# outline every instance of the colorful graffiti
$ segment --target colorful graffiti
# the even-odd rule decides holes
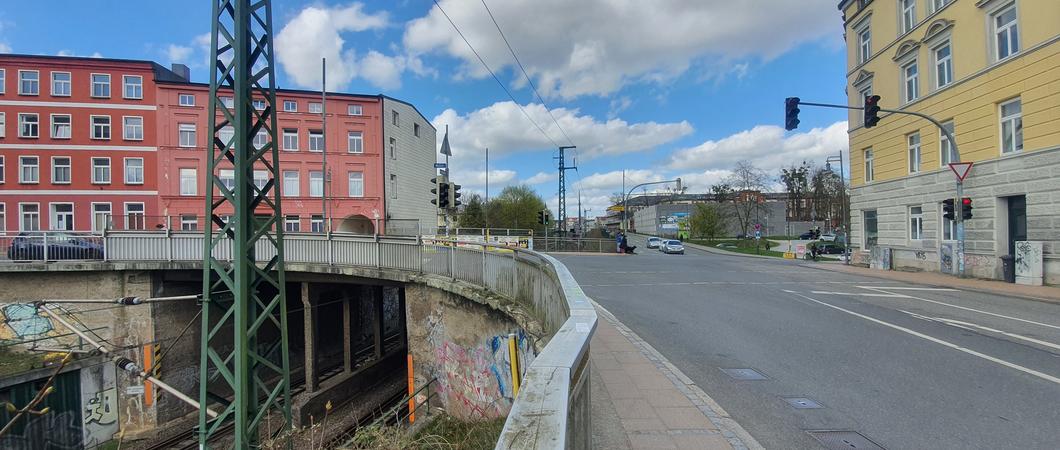
[[[440,366],[435,376],[438,380],[440,394],[447,399],[449,413],[468,418],[493,418],[505,416],[510,408],[513,400],[511,365],[508,348],[509,335],[500,335],[489,338],[485,343],[468,348],[461,346],[450,341],[444,342],[436,351],[435,357]],[[515,337],[519,350],[520,367],[525,367],[534,357],[532,349],[524,333],[520,332]]]
[[[12,303],[0,306],[0,321],[8,326],[0,330],[0,339],[17,340],[38,337],[53,331],[54,327],[49,318],[39,315],[35,305],[26,303]]]

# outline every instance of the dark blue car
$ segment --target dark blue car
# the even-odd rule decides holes
[[[11,241],[7,255],[9,260],[102,260],[104,255],[104,248],[100,237],[88,235],[81,235],[64,232],[21,232]]]

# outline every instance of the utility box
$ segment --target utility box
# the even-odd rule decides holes
[[[1015,282],[1019,284],[1038,286],[1043,285],[1043,245],[1041,241],[1017,241],[1015,244],[1015,261],[1014,274]]]

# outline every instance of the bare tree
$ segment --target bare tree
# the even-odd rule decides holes
[[[788,216],[792,219],[798,221],[806,220],[808,215],[803,206],[803,201],[810,194],[809,179],[811,168],[807,162],[804,161],[799,165],[792,164],[790,167],[782,168],[778,179],[785,187],[788,197]]]
[[[737,163],[732,173],[726,180],[726,184],[730,185],[734,192],[732,199],[733,211],[742,233],[747,234],[756,217],[763,210],[764,198],[762,193],[766,188],[769,178],[764,171],[754,166],[750,160],[744,160]]]

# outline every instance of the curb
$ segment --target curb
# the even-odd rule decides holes
[[[599,317],[605,319],[610,323],[651,361],[675,386],[682,393],[715,425],[735,450],[764,450],[763,446],[738,423],[718,404],[689,378],[671,363],[660,353],[620,321],[609,311],[594,300],[590,300],[597,310]]]

